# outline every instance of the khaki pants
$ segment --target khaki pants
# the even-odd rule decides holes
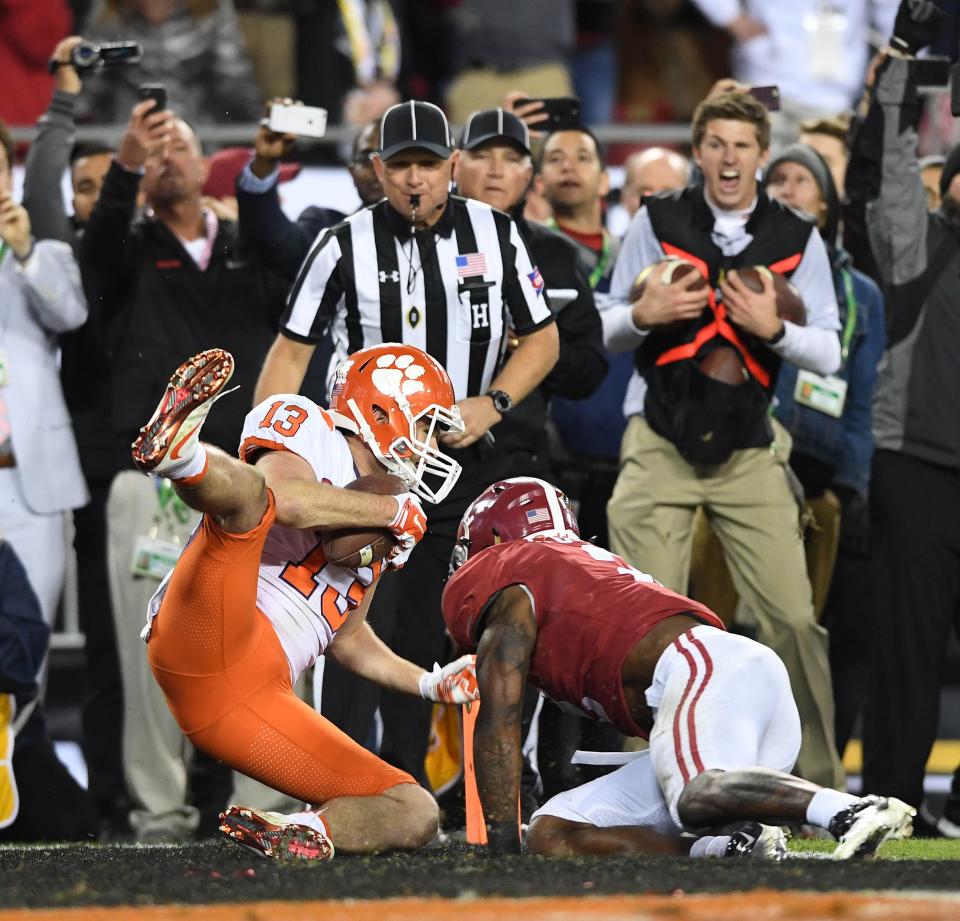
[[[294,18],[287,14],[275,14],[255,12],[243,12],[236,15],[255,72],[256,78],[264,99],[293,97],[296,90],[295,62],[296,58],[296,36]]]
[[[738,594],[755,611],[759,641],[776,651],[786,666],[801,719],[803,740],[796,770],[801,776],[825,786],[843,788],[843,773],[834,746],[834,712],[827,652],[827,632],[815,621],[796,504],[784,470],[789,453],[789,435],[779,426],[777,440],[769,447],[737,451],[724,465],[694,466],[685,461],[673,445],[653,432],[641,416],[632,416],[622,444],[620,474],[607,510],[612,549],[633,565],[649,573],[673,591],[687,592],[695,510],[702,506],[723,547]]]
[[[135,806],[130,816],[131,826],[139,839],[163,838],[184,839],[192,836],[199,822],[199,812],[187,802],[187,761],[193,751],[170,712],[163,692],[155,680],[147,661],[147,646],[138,636],[146,622],[147,603],[160,583],[151,578],[132,575],[130,566],[137,537],[151,532],[158,506],[156,480],[133,470],[119,473],[113,480],[107,505],[108,565],[124,699],[123,755],[126,784]],[[282,810],[294,808],[292,800],[235,771],[234,776],[234,801],[257,808]],[[158,529],[158,538],[185,542],[200,516],[192,511],[187,522],[180,524],[171,515]]]
[[[692,558],[690,574],[690,596],[710,607],[728,627],[746,613],[739,604],[739,598],[726,564],[723,549],[702,509],[698,509],[695,516]],[[833,492],[827,490],[823,496],[806,501],[804,544],[808,576],[811,584],[815,618],[820,623],[831,585],[839,546],[840,516],[840,504]]]
[[[574,93],[567,68],[561,64],[543,64],[504,73],[489,70],[477,69],[464,71],[452,83],[446,96],[446,111],[451,121],[457,124],[464,124],[472,112],[483,109],[501,106],[506,93],[516,90],[524,91],[532,98],[570,96]]]

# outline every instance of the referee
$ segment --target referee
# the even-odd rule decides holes
[[[411,100],[388,109],[381,122],[381,151],[372,160],[387,199],[361,210],[323,234],[307,256],[291,294],[279,334],[266,359],[255,393],[258,401],[276,393],[297,393],[316,344],[331,329],[336,361],[367,345],[397,340],[423,349],[443,364],[451,376],[466,431],[445,441],[445,448],[463,467],[460,479],[446,500],[428,509],[429,530],[402,571],[382,578],[370,612],[381,636],[400,654],[428,669],[447,654],[447,640],[439,603],[459,520],[467,505],[487,486],[509,473],[505,459],[486,434],[548,375],[559,356],[558,334],[541,277],[510,217],[486,205],[449,194],[455,158],[445,114],[433,104]],[[429,733],[430,704],[384,691],[379,697],[384,734],[380,755],[425,783],[423,762]],[[353,734],[364,736],[377,701],[369,688],[347,690],[338,676],[335,693],[325,678],[323,713]],[[519,344],[507,356],[507,331],[512,329]],[[331,711],[349,701],[352,711],[339,719]]]

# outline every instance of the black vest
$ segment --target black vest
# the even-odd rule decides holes
[[[644,200],[655,234],[667,255],[686,259],[696,264],[711,286],[710,304],[698,318],[666,329],[653,329],[636,352],[635,365],[648,384],[644,412],[651,429],[672,442],[689,462],[712,464],[725,462],[735,449],[768,445],[773,438],[767,411],[781,359],[758,338],[739,329],[726,318],[717,287],[722,273],[733,268],[761,265],[789,277],[799,264],[814,226],[759,190],[757,204],[745,227],[752,240],[737,256],[725,256],[712,240],[714,216],[704,199],[702,186],[694,186]],[[720,345],[735,347],[749,374],[748,382],[735,387],[701,373],[698,362]]]

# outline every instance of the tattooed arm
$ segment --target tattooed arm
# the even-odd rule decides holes
[[[521,766],[521,711],[529,663],[536,639],[537,625],[532,602],[525,589],[515,584],[501,591],[487,609],[477,651],[477,678],[482,703],[474,731],[474,757],[478,790],[488,828],[488,837],[491,851],[516,853],[520,850],[518,807]]]

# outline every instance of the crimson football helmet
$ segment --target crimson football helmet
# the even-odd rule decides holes
[[[495,482],[472,502],[461,519],[451,560],[451,573],[462,565],[472,556],[490,546],[508,541],[530,539],[534,537],[579,538],[578,524],[565,494],[550,483],[534,477],[516,477]]]
[[[439,502],[448,494],[460,475],[461,465],[431,444],[436,435],[447,432],[461,433],[465,430],[449,375],[437,361],[416,347],[394,342],[359,349],[338,365],[334,375],[329,409],[336,425],[359,436],[389,472],[402,478],[412,492],[431,503]],[[432,486],[424,480],[428,475],[431,479]]]

